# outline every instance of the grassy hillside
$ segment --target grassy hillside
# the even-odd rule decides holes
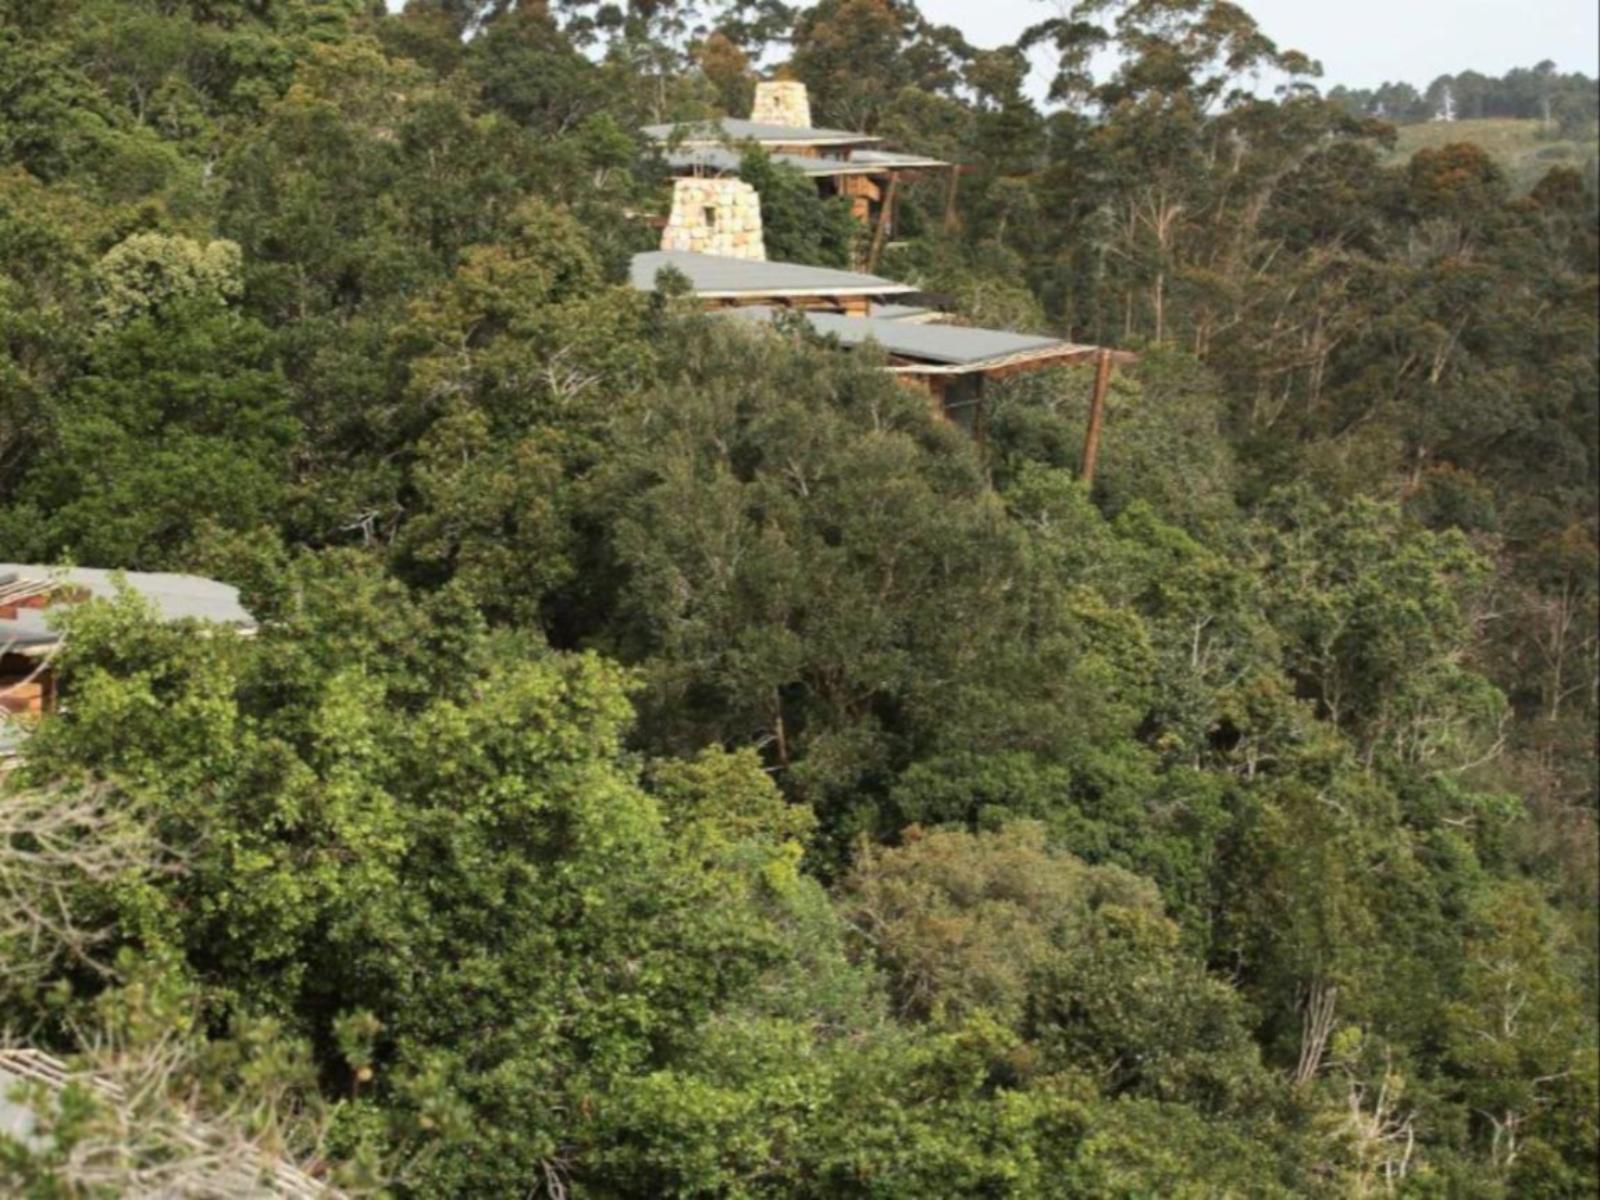
[[[1554,136],[1554,129],[1537,120],[1500,118],[1447,122],[1432,122],[1402,126],[1395,154],[1397,159],[1407,159],[1418,150],[1462,141],[1477,144],[1503,164],[1519,190],[1527,190],[1552,166],[1565,164],[1579,168],[1593,179],[1599,145],[1592,133],[1587,139],[1576,140]]]

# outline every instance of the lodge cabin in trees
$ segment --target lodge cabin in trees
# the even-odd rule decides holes
[[[61,608],[96,598],[115,598],[121,585],[145,600],[162,621],[195,623],[197,629],[220,626],[239,633],[252,633],[257,625],[240,603],[236,588],[209,579],[183,574],[128,572],[22,564],[0,563],[0,764],[14,755],[35,723],[57,707],[58,697],[54,663],[64,638],[54,617]]]
[[[725,178],[738,176],[743,157],[739,146],[753,144],[815,181],[822,195],[849,197],[854,216],[873,231],[864,262],[868,270],[874,269],[886,240],[895,234],[896,200],[901,181],[925,172],[948,172],[947,209],[953,202],[959,166],[946,161],[922,155],[885,150],[874,134],[813,127],[805,84],[792,81],[757,82],[751,118],[645,126],[643,133],[665,147],[664,158],[670,170],[680,178]]]
[[[629,273],[632,285],[641,290],[654,290],[664,271],[678,274],[708,311],[723,312],[751,321],[770,322],[780,311],[800,311],[819,335],[833,339],[845,350],[877,344],[888,358],[886,370],[929,393],[938,413],[983,438],[986,424],[985,381],[1049,367],[1094,364],[1097,368],[1094,408],[1101,407],[1111,367],[1133,361],[1134,355],[1058,339],[946,323],[949,299],[874,275],[754,258],[665,250],[634,255]]]
[[[758,82],[751,118],[646,127],[645,133],[666,146],[666,160],[675,172],[671,210],[663,225],[660,250],[634,256],[629,273],[633,287],[655,291],[663,271],[679,275],[706,309],[768,323],[781,311],[799,311],[818,333],[848,350],[876,344],[887,358],[886,370],[929,393],[936,412],[984,439],[987,421],[985,383],[1021,372],[1061,366],[1094,364],[1096,371],[1084,456],[1084,475],[1092,481],[1105,396],[1113,367],[1133,361],[1133,354],[1053,338],[951,324],[946,314],[952,305],[948,299],[870,273],[771,261],[766,258],[760,195],[737,176],[743,158],[738,145],[753,143],[819,181],[863,200],[856,214],[874,225],[869,263],[875,263],[893,219],[894,189],[903,172],[952,167],[948,162],[882,150],[872,135],[812,127],[805,85],[788,81]],[[851,178],[873,186],[851,193]]]
[[[852,349],[875,343],[889,359],[885,369],[903,381],[927,390],[938,413],[972,432],[981,441],[985,438],[987,421],[986,382],[1023,372],[1058,366],[1097,365],[1094,408],[1102,406],[1111,367],[1135,361],[1132,354],[1053,338],[926,321],[917,310],[902,313],[896,305],[887,312],[856,319],[836,313],[806,311],[806,319],[816,332]],[[777,311],[766,306],[741,309],[739,315],[751,320],[769,320]]]
[[[662,272],[675,272],[686,280],[691,293],[710,311],[755,306],[839,313],[858,318],[884,312],[888,300],[900,301],[899,308],[907,309],[924,296],[915,287],[868,274],[815,266],[679,250],[664,250],[635,254],[630,265],[630,281],[638,290],[653,291]],[[917,304],[917,312],[934,311]]]

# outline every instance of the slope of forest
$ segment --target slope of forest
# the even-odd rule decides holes
[[[47,1136],[0,1140],[0,1194],[37,1198],[199,1194],[217,1159],[260,1149],[356,1195],[411,1197],[1592,1197],[1598,1194],[1600,531],[1600,240],[1594,175],[1558,160],[1524,188],[1491,151],[1454,139],[1393,158],[1394,124],[1316,88],[1311,65],[1223,0],[1083,0],[1004,50],[979,51],[902,0],[713,4],[382,0],[0,0],[0,560],[195,573],[238,584],[261,629],[247,638],[159,623],[134,596],[66,611],[59,705],[0,784],[0,1039],[66,1058],[122,1088],[28,1095]],[[1140,351],[1113,383],[1094,487],[1078,478],[1089,380],[1072,370],[1018,377],[996,390],[981,446],[863,355],[749,329],[624,282],[671,190],[640,126],[747,111],[759,61],[807,83],[816,122],[966,165],[953,206],[943,177],[911,183],[880,272],[959,300],[964,317]],[[803,180],[760,161],[768,246],[843,259],[852,235]],[[1046,112],[1023,89],[1030,49],[1059,64]]]

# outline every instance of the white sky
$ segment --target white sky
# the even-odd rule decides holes
[[[1321,86],[1370,87],[1389,80],[1405,80],[1423,88],[1439,75],[1473,69],[1492,76],[1548,58],[1564,72],[1581,71],[1591,76],[1600,75],[1600,4],[1595,0],[1237,0],[1280,47],[1301,50],[1324,65]],[[1051,0],[918,0],[929,20],[959,27],[970,42],[985,47],[1011,42],[1026,27],[1055,15],[1058,6]],[[1035,74],[1035,91],[1045,85]]]

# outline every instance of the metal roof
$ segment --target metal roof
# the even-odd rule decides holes
[[[48,590],[52,585],[80,589],[99,599],[117,595],[116,580],[120,577],[131,590],[152,604],[162,621],[194,619],[253,630],[256,621],[239,603],[237,588],[216,581],[186,574],[113,571],[89,568],[62,568],[33,564],[0,563],[0,607],[8,597],[21,599]],[[55,644],[60,637],[48,621],[49,609],[21,607],[12,617],[0,616],[0,647],[21,651]]]
[[[696,295],[708,299],[900,295],[917,291],[914,287],[867,274],[789,263],[744,259],[679,251],[657,251],[635,254],[630,265],[631,284],[640,290],[653,291],[659,271],[670,266],[687,277]]]
[[[812,324],[822,333],[837,337],[846,344],[855,346],[874,340],[892,354],[952,365],[971,365],[1020,353],[1054,349],[1068,344],[1056,339],[993,330],[947,325],[915,324],[875,318],[848,318],[830,314],[812,314]]]
[[[958,374],[1026,364],[1038,365],[1087,358],[1099,352],[1098,348],[1051,338],[996,330],[877,317],[851,317],[839,314],[808,311],[804,315],[818,333],[834,337],[850,348],[876,343],[894,358],[913,361],[890,369],[913,374]],[[777,310],[768,306],[732,310],[732,314],[749,320],[770,320]]]
[[[897,358],[915,358],[922,362],[973,370],[1025,358],[1056,357],[1093,352],[1094,347],[1002,330],[981,330],[964,325],[930,325],[882,317],[847,317],[836,312],[806,312],[805,316],[813,329],[852,348],[875,342]],[[736,316],[769,321],[776,310],[767,306],[736,310]]]
[[[764,145],[862,145],[879,142],[882,138],[851,131],[775,125],[734,118],[722,118],[718,120],[684,122],[644,126],[642,132],[655,140],[666,141],[681,132],[681,145],[716,144],[726,140],[752,140]]]
[[[743,155],[736,150],[717,145],[701,145],[675,150],[664,155],[668,166],[675,171],[710,171],[734,174],[742,167]],[[812,156],[778,153],[768,155],[774,161],[790,166],[810,177],[831,177],[845,175],[882,175],[886,169],[880,165],[826,156]]]
[[[953,166],[950,162],[925,156],[873,149],[858,149],[851,152],[850,163],[872,166],[880,170],[890,169],[939,168]]]
[[[939,309],[933,307],[915,304],[894,304],[874,304],[870,314],[872,318],[882,320],[924,323],[938,319],[943,315]]]

